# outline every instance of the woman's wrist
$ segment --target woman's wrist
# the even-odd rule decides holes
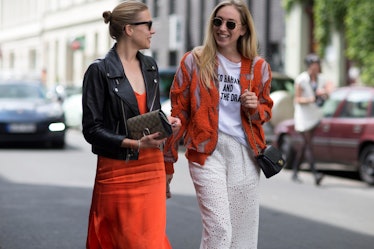
[[[130,150],[135,150],[139,151],[140,147],[140,140],[136,140],[127,138],[125,139],[124,139],[122,143],[122,147],[132,149]]]
[[[131,148],[134,152],[135,151],[139,152],[140,150],[141,145],[141,141],[140,139],[138,140],[131,140]]]

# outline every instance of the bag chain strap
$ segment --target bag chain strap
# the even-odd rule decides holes
[[[125,115],[123,100],[120,101],[121,105],[121,106],[123,118],[126,134],[128,134],[128,129],[126,119],[126,113]],[[126,157],[126,161],[127,163],[132,155],[133,157],[133,153],[134,153],[132,149],[130,148],[131,149],[127,150]],[[119,83],[118,79],[117,78],[116,81],[118,85]]]
[[[248,110],[247,112],[248,120],[250,125],[251,131],[252,136],[257,150],[257,155],[260,155],[261,153],[258,145],[255,138],[253,128],[251,118],[251,116]],[[250,80],[249,86],[248,88],[249,92],[251,89],[252,83],[254,76],[254,74],[253,74]],[[252,73],[252,67],[251,65],[250,74]]]
[[[124,105],[123,100],[119,101],[121,102],[121,106],[123,118],[126,134],[128,134],[127,120],[126,115],[124,109]],[[155,87],[154,95],[153,98],[151,106],[150,111],[152,111],[154,106],[155,101],[158,87]],[[128,161],[130,156],[132,156],[132,155],[131,151],[130,153],[127,153],[126,160],[127,161]],[[118,85],[119,83],[119,82],[117,78],[116,81]]]
[[[152,102],[150,110],[151,112],[153,109],[156,97],[157,91],[157,89],[159,88],[155,87],[155,90]]]

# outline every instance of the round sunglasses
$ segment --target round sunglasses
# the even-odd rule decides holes
[[[151,30],[152,26],[153,21],[152,23],[152,21],[145,21],[141,22],[129,23],[131,25],[147,25],[149,30]]]
[[[213,25],[217,27],[220,27],[223,23],[224,21],[220,18],[217,17],[213,19]],[[228,21],[230,20],[226,21],[226,27],[230,30],[234,30],[236,27],[236,23],[233,21]]]

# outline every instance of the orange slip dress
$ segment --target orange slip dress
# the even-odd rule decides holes
[[[166,182],[165,169],[162,151],[158,149],[140,149],[139,160],[122,161],[98,156],[96,175],[89,218],[88,230],[86,246],[87,249],[171,249],[171,246],[166,235]],[[136,94],[138,102],[140,113],[146,113],[146,93],[141,95]]]

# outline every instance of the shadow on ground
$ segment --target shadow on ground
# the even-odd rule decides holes
[[[54,186],[18,184],[13,183],[0,178],[0,249],[73,249],[84,249],[88,215],[91,198],[91,189],[87,188],[60,187]],[[352,249],[371,249],[374,242],[374,237],[354,232],[322,223],[313,221],[312,219],[296,217],[283,212],[279,212],[272,209],[260,207],[259,249]],[[174,195],[167,203],[168,211],[168,223],[167,232],[174,249],[195,249],[199,248],[201,229],[200,218],[196,202],[195,196]]]

